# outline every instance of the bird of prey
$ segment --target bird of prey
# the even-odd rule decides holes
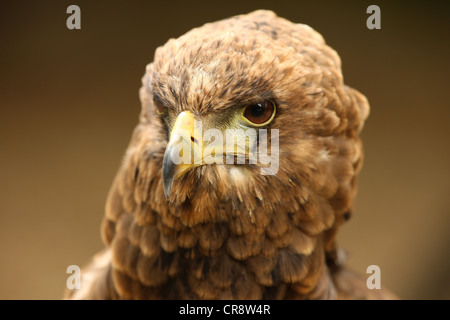
[[[270,11],[259,10],[195,28],[177,39],[172,39],[156,50],[153,62],[147,65],[140,92],[142,109],[123,161],[108,195],[102,229],[102,237],[106,246],[81,273],[81,289],[67,292],[66,297],[72,299],[381,299],[394,297],[388,291],[367,289],[366,279],[345,268],[342,251],[335,242],[339,226],[351,217],[363,155],[360,133],[369,112],[369,104],[364,95],[344,84],[339,55],[326,44],[322,36],[307,25],[292,23]]]

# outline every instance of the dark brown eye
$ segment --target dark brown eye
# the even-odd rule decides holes
[[[159,99],[154,99],[153,101],[155,106],[156,112],[159,115],[161,115],[165,113],[166,112],[166,108],[165,107]]]
[[[273,103],[269,101],[264,101],[264,102],[252,104],[246,107],[243,112],[243,116],[250,122],[255,125],[264,125],[270,122],[273,118],[275,114],[275,107]]]

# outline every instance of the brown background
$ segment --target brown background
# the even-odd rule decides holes
[[[294,21],[308,24],[320,32],[342,58],[346,83],[365,93],[371,103],[371,115],[363,133],[367,158],[361,174],[356,214],[340,233],[341,244],[349,251],[349,264],[363,275],[368,265],[380,265],[382,285],[390,288],[405,299],[450,299],[450,170],[449,42],[448,7],[439,2],[395,1],[297,1],[293,4],[277,1],[275,5],[268,2],[181,2],[166,1],[164,5],[133,1],[104,2],[70,1],[2,1],[0,5],[0,253],[0,299],[60,299],[65,286],[66,267],[71,264],[83,265],[102,245],[99,233],[105,198],[137,119],[140,107],[138,92],[145,65],[151,61],[156,47],[204,23],[260,8],[272,9],[280,15]],[[82,30],[68,30],[66,9],[71,3],[81,6]],[[382,30],[368,30],[366,8],[373,3],[381,7]]]

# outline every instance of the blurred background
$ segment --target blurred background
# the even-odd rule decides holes
[[[84,265],[94,253],[103,248],[99,232],[106,196],[141,110],[138,92],[146,64],[152,61],[155,49],[167,41],[205,23],[261,8],[270,9],[291,21],[305,23],[316,29],[341,56],[345,82],[363,92],[371,102],[371,114],[362,135],[365,146],[365,162],[360,177],[355,216],[340,230],[340,243],[349,253],[348,264],[359,273],[365,274],[367,266],[374,264],[381,267],[381,283],[405,299],[450,299],[450,117],[449,92],[450,52],[449,3],[417,1],[304,1],[288,2],[246,1],[198,2],[192,1],[155,3],[140,1],[10,1],[0,2],[0,276],[0,299],[60,299],[67,283],[66,267],[71,264]],[[81,30],[68,30],[66,9],[71,3],[81,7]],[[376,3],[381,9],[381,30],[368,30],[366,7]]]

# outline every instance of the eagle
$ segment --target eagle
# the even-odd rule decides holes
[[[107,198],[101,232],[105,246],[81,272],[81,290],[66,290],[66,299],[389,299],[394,296],[387,290],[368,290],[365,277],[346,268],[343,251],[336,243],[337,230],[352,215],[357,187],[357,178],[362,166],[363,150],[359,135],[369,114],[368,100],[363,94],[344,84],[339,55],[324,40],[320,34],[307,25],[293,23],[266,9],[206,24],[168,42],[156,50],[153,62],[147,65],[139,93],[142,106],[138,122]]]

